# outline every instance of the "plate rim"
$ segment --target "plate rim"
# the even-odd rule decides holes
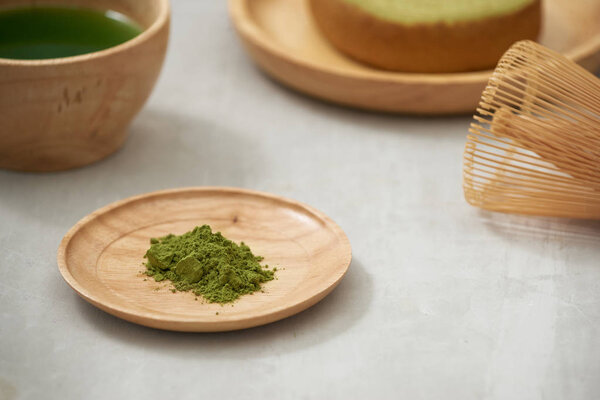
[[[271,41],[250,15],[249,6],[249,0],[228,0],[229,13],[234,25],[242,37],[263,50],[287,61],[308,69],[338,77],[365,81],[380,82],[390,82],[402,84],[422,84],[433,85],[485,83],[492,75],[493,69],[479,71],[455,73],[414,73],[396,72],[372,69],[364,71],[348,71],[329,65],[317,63],[290,53],[286,52],[284,48]],[[562,54],[574,62],[578,62],[599,52],[600,52],[600,32],[590,40],[580,44],[570,51]]]
[[[317,209],[296,200],[266,192],[243,188],[226,186],[191,186],[187,187],[158,190],[127,197],[110,203],[87,214],[72,226],[62,238],[58,248],[56,258],[60,274],[66,282],[78,295],[91,304],[119,318],[141,325],[164,330],[196,332],[217,332],[244,329],[274,322],[296,314],[312,306],[328,295],[341,281],[347,273],[352,261],[352,249],[348,237],[338,224],[325,214]],[[129,309],[111,301],[105,301],[92,294],[72,275],[66,259],[68,247],[72,239],[82,228],[95,219],[110,211],[142,199],[180,194],[186,192],[197,192],[201,193],[218,192],[236,194],[242,194],[275,200],[307,211],[326,224],[327,228],[332,230],[343,246],[345,258],[341,264],[345,267],[333,283],[297,303],[290,305],[277,305],[264,314],[248,317],[243,315],[228,317],[220,321],[203,321],[193,317],[188,318],[163,316],[159,316],[150,312],[133,312]],[[206,328],[199,329],[188,326],[195,324],[206,325]],[[165,323],[174,324],[170,327],[163,327]],[[237,325],[233,327],[221,327],[224,325]],[[215,325],[217,329],[212,329],[210,325]],[[253,323],[257,319],[261,320]]]

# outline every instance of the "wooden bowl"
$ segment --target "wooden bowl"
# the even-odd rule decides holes
[[[39,60],[17,60],[0,58],[0,168],[29,171],[46,171],[63,170],[88,164],[104,158],[118,149],[125,141],[128,125],[146,101],[158,77],[166,51],[169,31],[170,10],[168,0],[149,0],[145,1],[129,0],[0,0],[0,7],[39,5],[44,3],[87,7],[104,10],[110,9],[123,13],[142,25],[144,31],[136,37],[124,43],[101,51],[70,57]]]
[[[357,63],[338,52],[323,38],[312,19],[307,0],[229,0],[230,15],[238,33],[251,56],[260,67],[277,80],[301,92],[335,103],[370,110],[423,114],[473,113],[492,70],[467,73],[439,74],[396,73],[379,70]],[[590,70],[596,70],[600,65],[600,1],[543,0],[543,26],[540,42],[544,45],[560,52]]]
[[[58,250],[57,261],[61,274],[70,286],[87,301],[113,315],[138,324],[166,330],[205,332],[242,329],[272,322],[297,313],[317,303],[335,288],[347,271],[351,260],[351,248],[347,237],[338,225],[320,211],[295,201],[270,194],[235,188],[199,187],[154,192],[119,201],[94,212],[80,221],[65,235]],[[264,283],[261,291],[242,296],[232,304],[207,303],[195,298],[191,292],[171,292],[169,281],[156,282],[142,273],[145,269],[143,256],[150,245],[150,238],[163,236],[170,233],[181,234],[206,223],[232,241],[248,243],[254,254],[264,256],[263,263],[276,268],[275,280]]]

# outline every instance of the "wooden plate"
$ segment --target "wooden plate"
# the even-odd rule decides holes
[[[77,223],[65,236],[60,245],[57,258],[60,271],[67,283],[85,300],[111,314],[135,323],[160,329],[195,332],[236,330],[269,323],[297,313],[315,304],[333,290],[347,271],[351,258],[350,244],[342,230],[324,214],[301,203],[272,195],[243,189],[206,187],[161,191],[129,198],[109,205],[90,214]],[[191,292],[172,293],[168,282],[158,283],[142,274],[144,255],[149,246],[149,239],[171,233],[180,234],[207,223],[216,231],[237,242],[243,241],[249,245],[255,254],[264,256],[267,264],[278,267],[276,279],[263,285],[264,293],[243,296],[233,304],[219,305],[196,300]]]
[[[428,114],[445,114],[473,112],[492,71],[448,74],[415,74],[386,72],[364,66],[345,57],[333,49],[319,33],[310,15],[307,0],[229,0],[230,15],[237,30],[251,56],[268,74],[285,84],[304,93],[336,103],[366,109],[383,111]],[[600,1],[544,0],[544,26],[540,41],[544,45],[560,52],[591,70],[596,70],[600,65]]]

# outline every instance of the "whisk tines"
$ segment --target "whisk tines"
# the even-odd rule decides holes
[[[501,59],[485,90],[470,129],[464,154],[463,184],[465,197],[469,203],[489,210],[540,215],[600,219],[600,79],[559,54],[531,41],[515,43]]]

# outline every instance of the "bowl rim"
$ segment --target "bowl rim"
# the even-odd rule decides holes
[[[137,36],[120,44],[97,51],[73,56],[43,59],[20,59],[4,58],[0,57],[0,67],[5,66],[24,66],[35,67],[65,65],[106,57],[116,53],[122,52],[137,46],[147,41],[168,23],[170,19],[171,9],[169,0],[157,0],[159,7],[158,15],[149,27],[145,29]]]

